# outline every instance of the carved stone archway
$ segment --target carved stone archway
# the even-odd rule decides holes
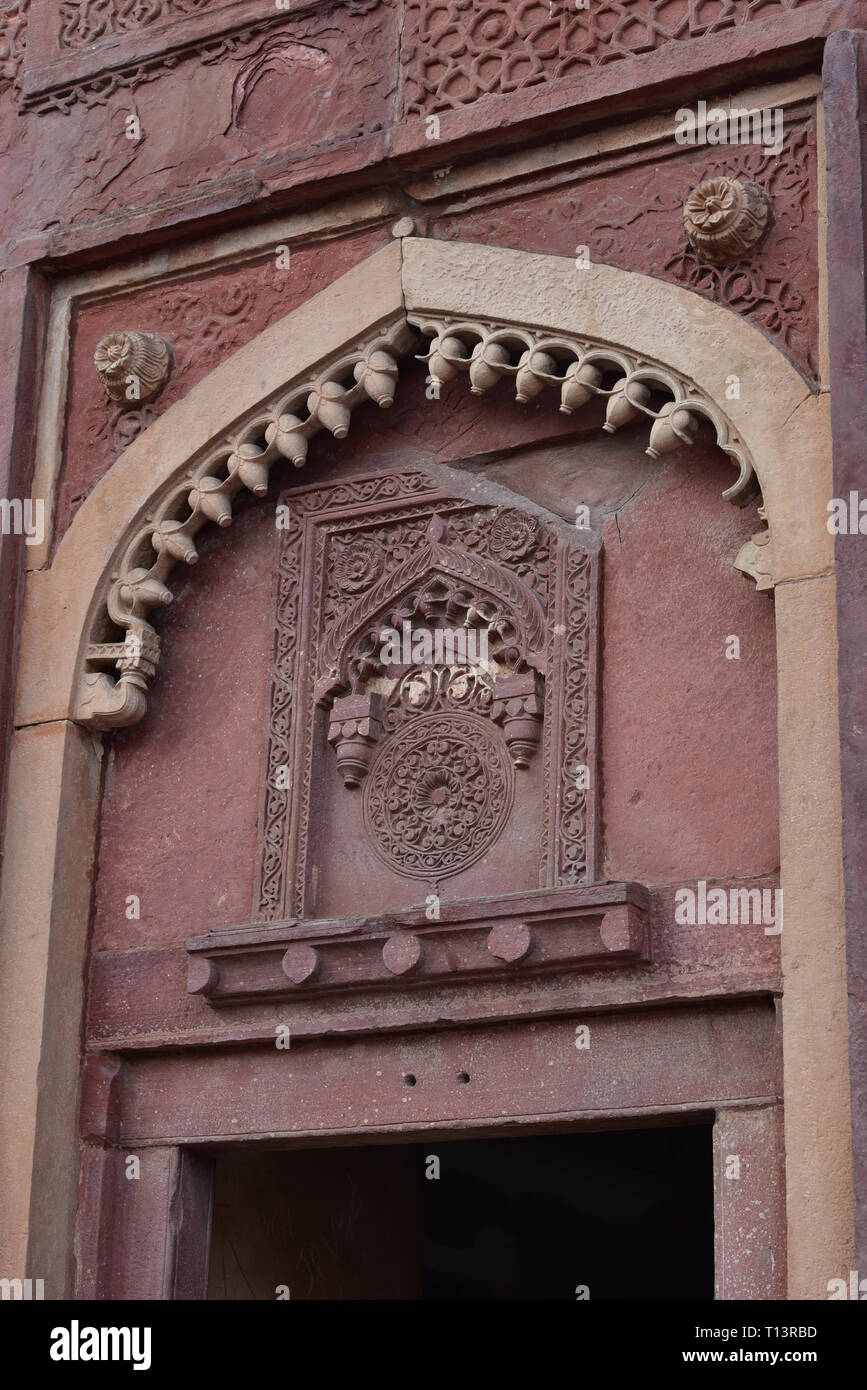
[[[81,979],[98,802],[98,743],[88,731],[140,719],[158,648],[147,614],[167,598],[170,567],[195,560],[194,535],[208,521],[227,524],[237,490],[265,491],[268,466],[282,455],[299,462],[317,428],[345,434],[352,407],[362,399],[389,400],[400,356],[419,347],[421,329],[432,345],[428,368],[435,378],[466,370],[473,389],[483,390],[501,375],[515,375],[519,398],[545,390],[571,410],[600,388],[609,394],[608,424],[660,409],[647,403],[650,384],[668,401],[647,440],[656,453],[688,437],[704,415],[739,471],[730,493],[743,494],[755,472],[769,529],[738,561],[777,597],[782,877],[786,918],[783,940],[787,1066],[785,1093],[789,1154],[790,1287],[794,1296],[815,1296],[830,1269],[846,1267],[851,1236],[848,1082],[840,1063],[847,1053],[834,653],[833,542],[824,525],[831,478],[827,398],[813,394],[796,369],[756,330],[732,314],[670,284],[602,265],[580,270],[569,260],[476,245],[410,239],[381,251],[233,355],[129,446],[82,506],[48,569],[28,574],[11,777],[4,910],[13,926],[2,990],[11,997],[46,998],[45,977]],[[50,1182],[39,1150],[62,1151],[74,1142],[80,985],[68,985],[64,1022],[49,1004],[3,1051],[4,1064],[18,1071],[33,1096],[33,1124],[16,1139],[11,1210],[24,1250],[30,1206],[37,1207]],[[63,1265],[64,1221],[58,1234],[34,1238],[45,1268]],[[39,1059],[55,1078],[55,1090],[35,1106]],[[71,1211],[75,1188],[71,1179],[52,1202]],[[37,806],[31,793],[35,774],[43,793]]]

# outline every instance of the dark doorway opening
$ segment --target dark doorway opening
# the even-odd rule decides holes
[[[675,1127],[457,1140],[283,1152],[226,1151],[218,1158],[209,1298],[241,1299],[388,1300],[712,1300],[714,1295],[712,1142],[710,1123]]]
[[[423,1200],[423,1299],[563,1300],[712,1299],[714,1294],[711,1129],[699,1126],[477,1141],[441,1146],[441,1179],[425,1181]]]

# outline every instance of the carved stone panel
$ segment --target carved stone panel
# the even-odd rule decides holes
[[[431,921],[447,903],[584,885],[594,881],[595,734],[597,601],[597,557],[565,526],[491,498],[476,483],[472,500],[445,495],[436,480],[416,470],[285,492],[279,506],[272,663],[267,715],[267,756],[260,817],[260,861],[254,915],[260,920],[346,920],[429,907]]]

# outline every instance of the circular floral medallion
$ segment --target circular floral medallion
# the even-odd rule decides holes
[[[419,717],[404,724],[385,742],[365,782],[364,818],[377,854],[398,874],[433,880],[459,873],[478,860],[495,842],[506,823],[513,799],[513,768],[500,732],[484,718],[462,712]]]
[[[771,218],[771,204],[763,190],[754,184],[726,177],[705,180],[688,196],[683,213],[684,226],[691,246],[709,260],[721,264],[736,261],[750,254],[766,234]]]
[[[336,552],[333,559],[333,574],[338,587],[345,592],[357,592],[369,586],[379,575],[383,568],[383,555],[376,543],[368,538],[360,538]]]
[[[517,509],[503,508],[498,511],[492,523],[490,539],[490,548],[493,555],[499,559],[507,562],[524,558],[534,551],[538,545],[541,537],[541,528],[536,518]]]

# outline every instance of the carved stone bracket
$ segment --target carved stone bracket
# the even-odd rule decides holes
[[[734,562],[736,568],[754,580],[759,591],[773,592],[774,583],[773,576],[773,544],[770,529],[766,527],[764,531],[755,533],[739,552]],[[766,521],[765,507],[759,506],[758,511],[760,519]]]
[[[529,673],[498,679],[494,688],[494,701],[492,711],[492,719],[503,727],[507,745],[516,767],[523,768],[529,766],[530,760],[540,741],[544,706],[544,693],[534,673]]]
[[[610,883],[592,887],[550,890],[443,904],[441,920],[432,924],[421,909],[363,919],[274,923],[270,925],[217,929],[188,941],[188,990],[217,1006],[304,993],[339,994],[365,987],[397,986],[402,978],[411,975],[413,990],[427,984],[497,977],[519,967],[523,976],[530,973],[587,969],[609,964],[649,960],[648,894],[640,884]]]
[[[328,740],[334,746],[337,757],[337,764],[346,788],[357,788],[366,774],[375,745],[382,732],[380,713],[383,698],[375,693],[352,694],[335,701],[332,709]]]

